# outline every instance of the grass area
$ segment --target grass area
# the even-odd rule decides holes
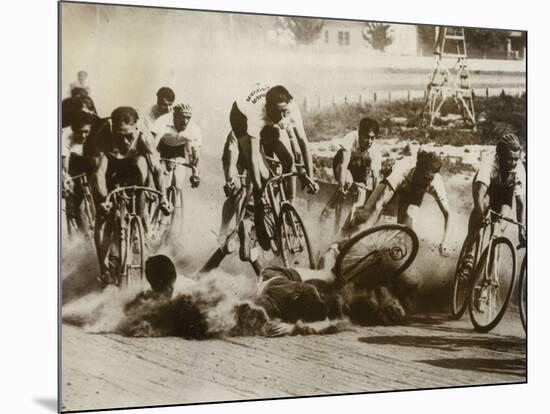
[[[381,132],[381,138],[397,138],[417,141],[421,143],[435,143],[443,145],[494,144],[498,138],[505,132],[512,132],[517,134],[525,146],[526,134],[526,94],[516,97],[503,94],[497,97],[479,98],[474,99],[475,110],[479,121],[476,131],[461,128],[461,122],[444,120],[448,115],[458,113],[458,106],[452,101],[447,101],[441,110],[442,119],[435,128],[421,127],[414,127],[416,120],[424,104],[423,100],[385,102],[374,104],[343,104],[304,113],[304,122],[308,137],[312,141],[321,141],[344,135],[348,132],[357,128],[360,119],[366,116],[373,117],[379,121],[382,127]],[[481,121],[480,114],[484,115],[485,121]]]

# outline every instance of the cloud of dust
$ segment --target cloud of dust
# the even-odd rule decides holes
[[[233,275],[221,270],[214,271],[191,278],[180,275],[176,280],[172,299],[155,296],[152,292],[140,292],[142,286],[125,289],[109,287],[100,292],[93,292],[62,307],[62,322],[83,327],[87,332],[100,333],[117,333],[129,336],[178,336],[187,338],[200,339],[229,335],[247,335],[258,334],[267,320],[264,310],[255,306],[252,302],[256,292],[256,281],[242,274]]]

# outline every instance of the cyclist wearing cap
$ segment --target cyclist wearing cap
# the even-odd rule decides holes
[[[155,139],[156,148],[161,158],[166,159],[172,159],[183,162],[187,162],[194,167],[190,181],[193,188],[198,187],[200,180],[198,174],[198,167],[200,156],[200,148],[202,145],[202,133],[200,128],[192,119],[193,112],[192,107],[188,104],[179,103],[173,107],[173,111],[162,116],[154,123],[151,131]],[[180,180],[176,184],[180,190],[183,181],[182,176],[177,176]],[[183,173],[183,168],[179,170]]]
[[[160,156],[164,172],[163,176],[171,178],[172,182],[164,182],[167,180],[161,180],[161,191],[165,191],[170,185],[174,185],[179,191],[179,200],[174,207],[176,208],[175,217],[176,221],[173,228],[176,232],[172,235],[177,239],[183,226],[183,185],[185,178],[186,168],[172,164],[168,160],[190,164],[193,168],[189,179],[192,188],[197,188],[200,183],[198,168],[200,149],[202,145],[202,134],[199,126],[192,120],[193,110],[189,104],[179,103],[173,107],[172,112],[164,114],[156,120],[151,129],[152,134],[155,138],[155,146]]]
[[[84,111],[80,111],[73,117],[72,126],[62,129],[61,147],[63,185],[63,190],[69,192],[69,196],[72,197],[73,204],[75,211],[73,212],[78,226],[81,231],[85,232],[87,223],[83,219],[83,189],[79,181],[73,182],[72,177],[82,174],[89,174],[91,171],[91,164],[89,159],[84,158],[83,147],[97,120],[95,115]]]
[[[442,177],[439,172],[441,167],[441,161],[435,153],[431,152],[420,151],[417,156],[416,163],[411,157],[396,162],[390,175],[383,180],[375,189],[362,208],[357,209],[355,217],[348,225],[348,229],[353,229],[357,226],[361,225],[367,228],[371,227],[380,219],[383,209],[395,195],[399,196],[397,218],[399,223],[414,228],[417,215],[425,194],[429,194],[435,199],[444,218],[444,226],[443,235],[439,247],[440,255],[446,255],[446,247],[451,211]]]
[[[369,192],[372,192],[378,183],[381,167],[381,155],[380,148],[375,141],[379,133],[379,125],[377,121],[368,117],[364,117],[360,122],[358,131],[352,131],[345,136],[340,144],[341,148],[338,150],[333,159],[333,170],[335,178],[338,184],[337,190],[324,209],[321,217],[325,218],[336,205],[338,199],[350,189],[354,182],[365,184]],[[362,196],[361,204],[363,204],[367,194],[361,192]]]
[[[521,154],[522,148],[517,136],[513,134],[505,134],[497,141],[496,152],[485,157],[474,177],[472,191],[474,207],[469,219],[466,249],[467,252],[463,260],[462,267],[463,272],[469,274],[472,270],[474,260],[473,251],[475,238],[489,209],[506,216],[510,215],[513,203],[515,199],[517,221],[523,223],[526,176],[524,165],[521,161]],[[521,244],[525,243],[525,235],[518,225],[518,237]],[[501,226],[501,231],[506,227],[504,222]]]
[[[167,87],[160,87],[156,94],[157,101],[147,112],[144,121],[146,128],[150,129],[156,120],[163,115],[169,113],[172,109],[175,99],[175,93],[171,88]]]
[[[104,200],[108,193],[118,186],[136,185],[160,188],[160,169],[157,163],[153,163],[152,152],[144,133],[138,126],[139,117],[135,109],[130,107],[119,107],[112,112],[110,120],[104,123],[93,140],[89,140],[88,144],[84,148],[84,153],[93,156],[95,170],[90,178],[95,200],[100,203]],[[111,234],[111,224],[107,213],[101,203],[96,220],[95,239],[100,265],[101,274],[108,282],[110,276],[108,272],[109,265],[107,256],[112,245]],[[145,216],[144,201],[138,198],[138,211],[141,216]],[[164,198],[161,203],[166,213],[168,213],[168,202]],[[144,230],[148,232],[147,220],[143,220]],[[118,260],[117,253],[111,251],[114,260]]]
[[[269,178],[269,170],[264,155],[272,156],[276,155],[282,164],[283,172],[292,171],[295,167],[295,153],[301,152],[306,173],[312,181],[312,191],[316,192],[319,188],[313,181],[313,165],[300,111],[287,89],[280,85],[272,88],[257,83],[251,90],[233,103],[230,114],[230,122],[232,130],[227,137],[222,159],[226,183],[224,187],[227,195],[236,186],[233,174],[237,156],[242,166],[248,171],[252,183],[255,206],[262,206],[261,200],[263,183]],[[255,208],[255,221],[258,238],[261,246],[266,250],[270,248],[269,238],[266,232],[263,221],[263,208]],[[289,200],[294,200],[295,190],[294,180],[290,180]],[[290,137],[295,139],[290,142]]]

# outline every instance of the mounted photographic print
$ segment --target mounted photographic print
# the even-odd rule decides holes
[[[60,2],[59,236],[60,240],[60,410],[64,412],[408,390],[526,382],[527,283],[526,262],[526,32],[513,30],[268,15],[68,2]]]

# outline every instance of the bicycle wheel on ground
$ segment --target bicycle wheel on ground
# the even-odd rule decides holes
[[[476,331],[486,333],[495,327],[503,317],[510,299],[514,284],[516,269],[516,259],[514,247],[510,240],[504,237],[498,237],[492,243],[490,249],[485,249],[475,268],[473,281],[469,302],[469,311],[472,322]]]
[[[140,217],[131,217],[127,229],[125,268],[125,278],[123,278],[123,283],[127,286],[140,286],[144,277],[144,262],[145,250],[143,226]]]
[[[468,306],[473,277],[472,274],[468,274],[463,271],[463,262],[466,251],[466,240],[464,240],[457,262],[454,279],[451,300],[451,317],[454,319],[460,319],[466,310]],[[477,242],[474,242],[475,247]]]
[[[279,245],[281,254],[285,267],[298,267],[315,269],[315,265],[311,246],[304,223],[294,206],[286,202],[281,208],[278,220],[278,225]]]
[[[526,261],[526,257],[523,257],[522,263],[520,271],[519,288],[519,308],[521,320],[523,326],[525,331],[527,327],[527,278]]]
[[[409,267],[418,253],[419,241],[415,232],[409,227],[398,224],[387,224],[370,228],[359,233],[346,242],[342,248],[335,265],[335,271],[338,279],[346,283],[352,282],[362,285],[376,285],[383,281],[390,280],[396,277]]]

